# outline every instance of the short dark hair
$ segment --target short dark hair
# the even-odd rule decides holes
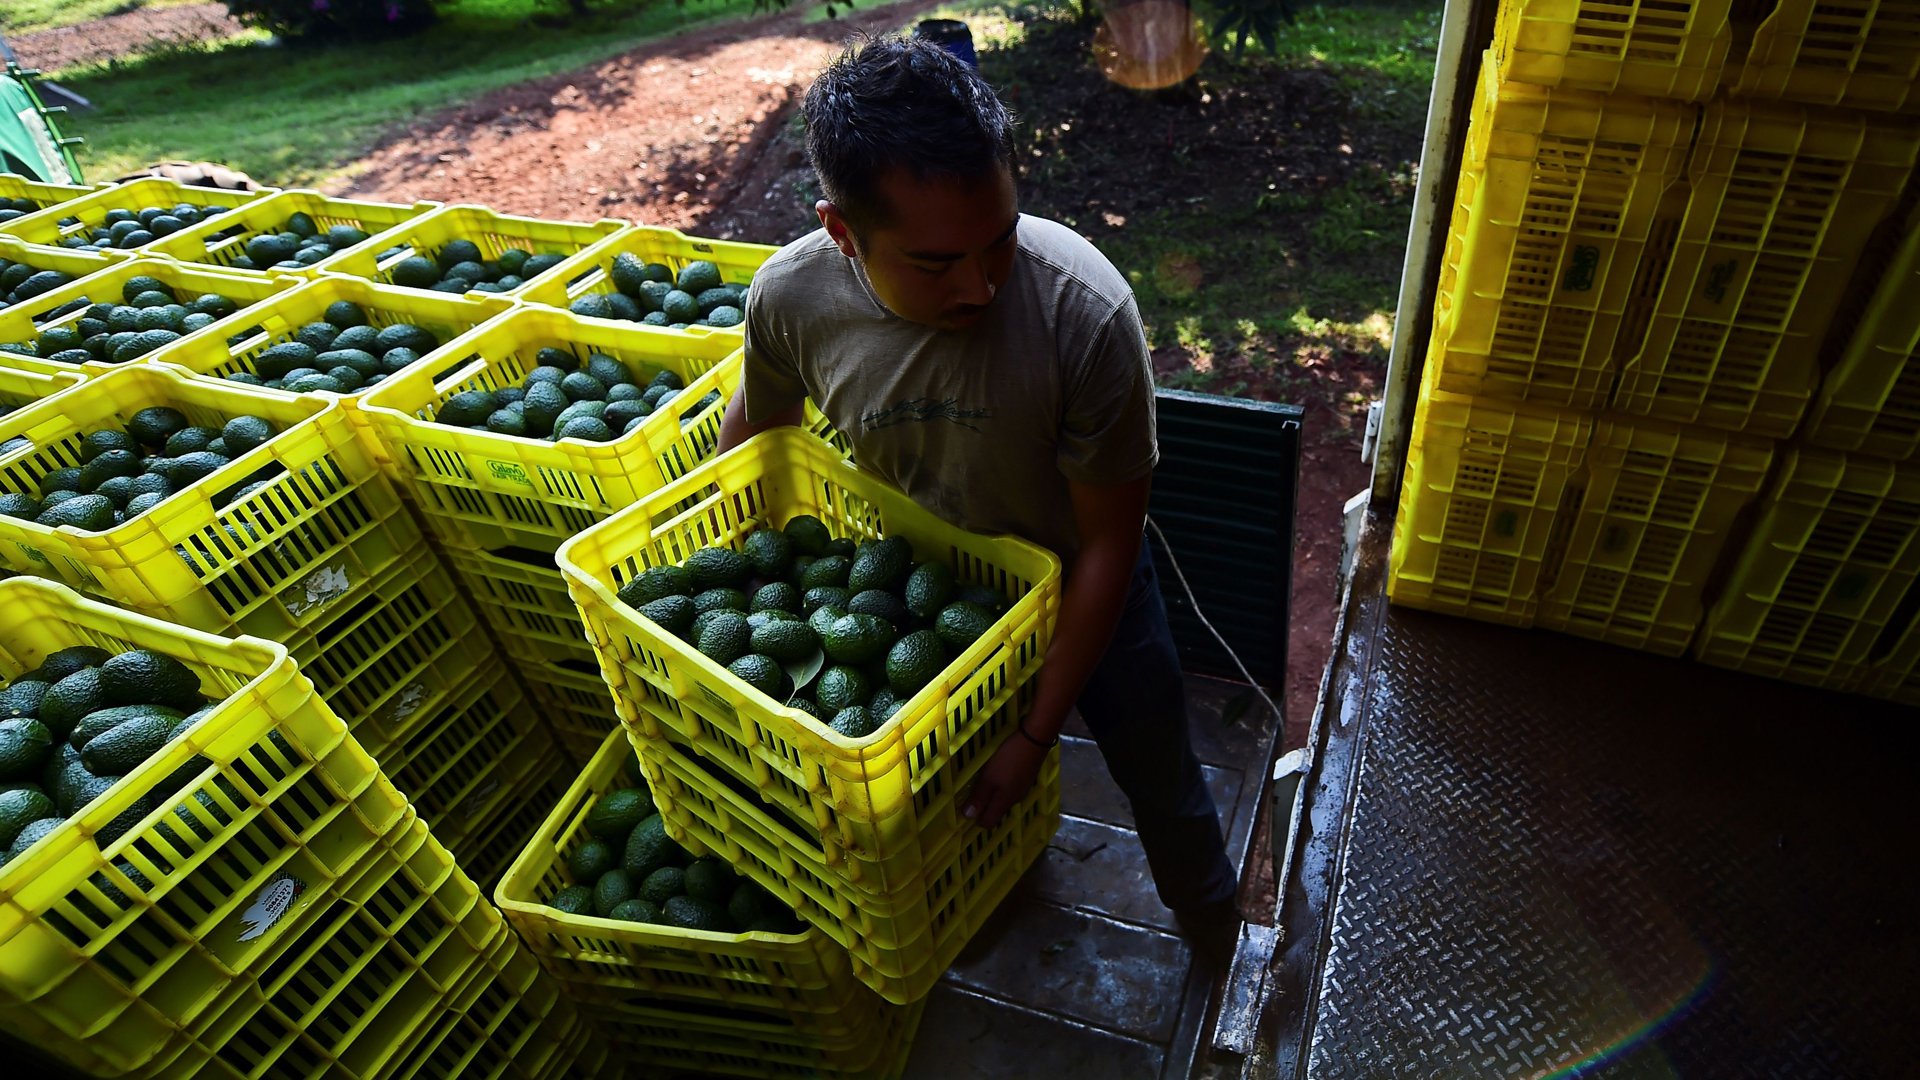
[[[811,85],[804,100],[808,153],[826,196],[856,228],[887,223],[889,212],[878,190],[878,179],[891,169],[904,168],[918,179],[978,179],[1012,167],[1014,119],[989,85],[974,69],[931,41],[901,36],[856,39]]]

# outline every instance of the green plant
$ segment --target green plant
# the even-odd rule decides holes
[[[1256,40],[1270,53],[1277,50],[1279,35],[1283,23],[1292,23],[1295,17],[1291,4],[1286,0],[1204,0],[1203,6],[1212,36],[1218,44],[1237,54],[1244,54],[1249,40]]]

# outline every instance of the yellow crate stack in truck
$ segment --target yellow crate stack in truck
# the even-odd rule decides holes
[[[1476,87],[1435,306],[1393,549],[1389,595],[1399,603],[1583,636],[1856,692],[1920,702],[1920,513],[1911,458],[1920,424],[1920,319],[1910,302],[1920,275],[1914,171],[1919,149],[1920,4],[1848,5],[1792,0],[1759,15],[1719,0],[1635,9],[1583,0],[1507,0]]]

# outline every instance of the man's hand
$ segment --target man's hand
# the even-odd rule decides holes
[[[987,828],[997,825],[1008,810],[1027,795],[1049,750],[1015,732],[1008,736],[993,756],[977,775],[961,811],[964,816]]]

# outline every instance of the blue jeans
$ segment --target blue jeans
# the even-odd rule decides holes
[[[1149,545],[1143,537],[1124,610],[1111,643],[1076,702],[1118,786],[1129,801],[1160,899],[1170,908],[1185,909],[1231,901],[1236,891],[1236,872],[1227,858],[1218,814],[1191,745],[1180,664],[1160,592]]]

